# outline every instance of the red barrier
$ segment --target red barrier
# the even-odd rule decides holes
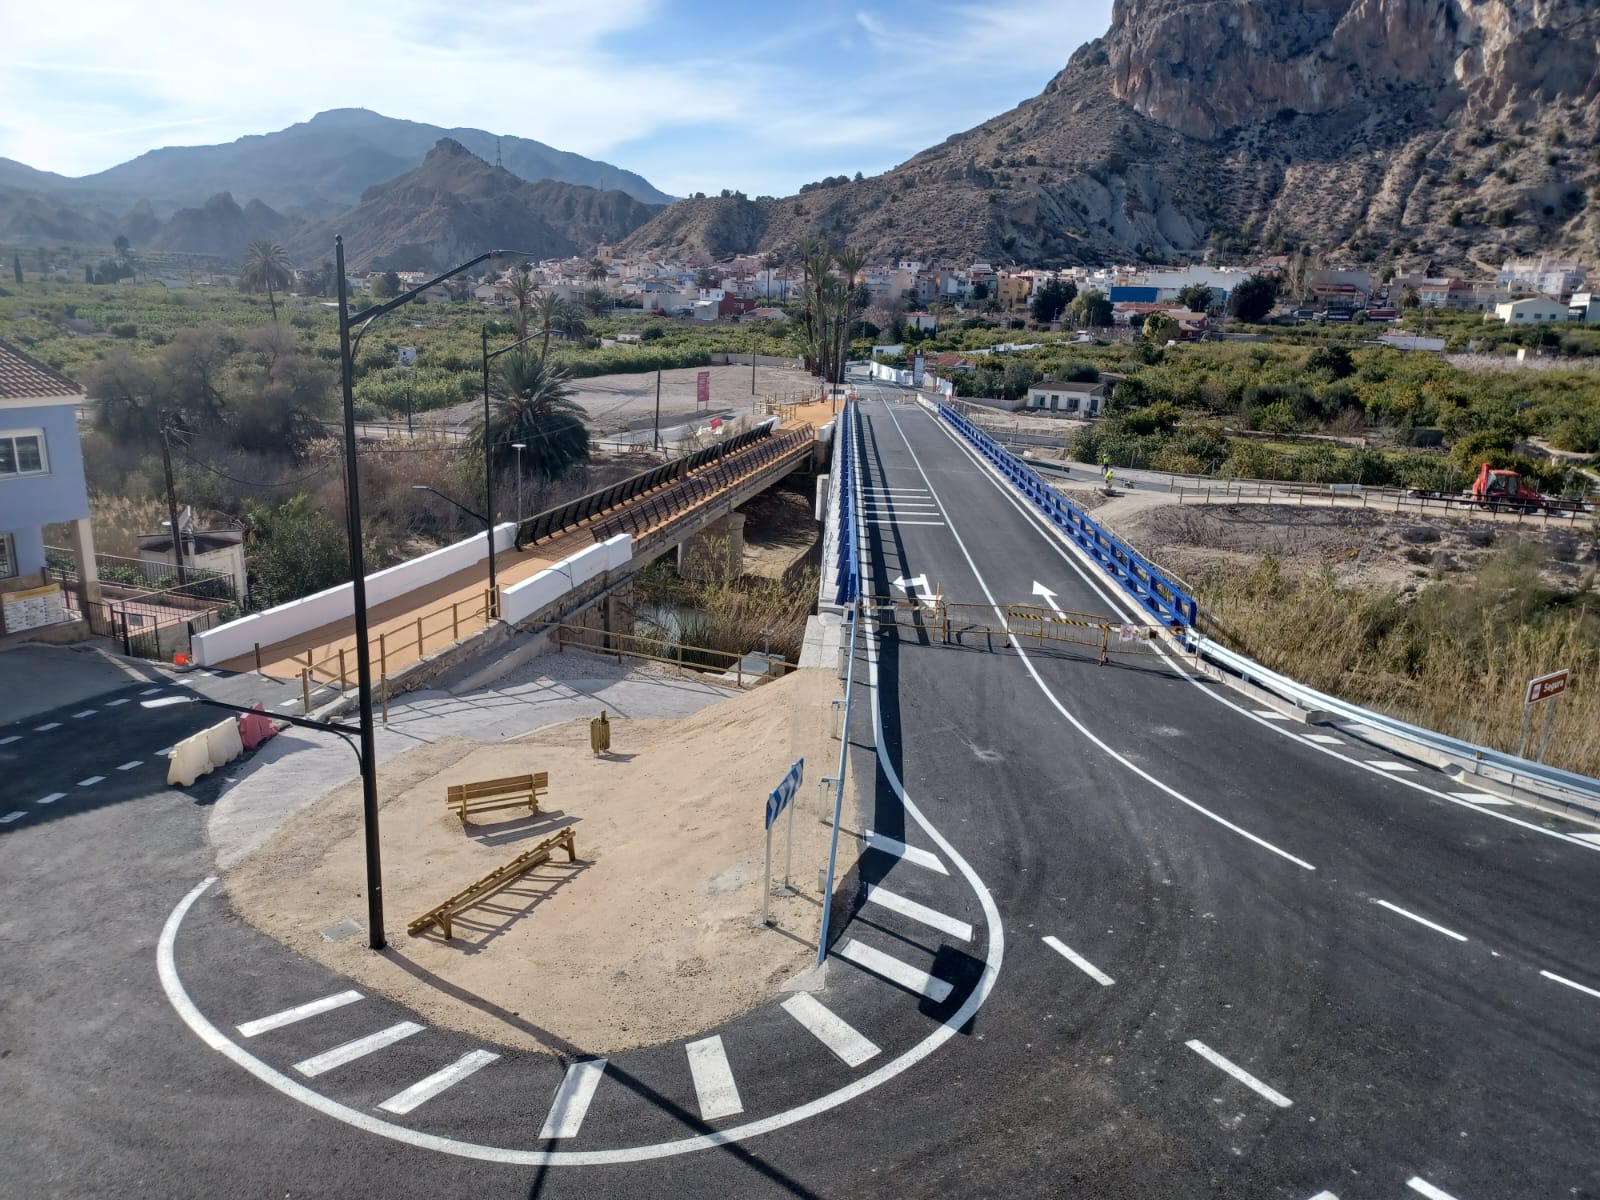
[[[254,713],[242,715],[238,718],[240,738],[245,749],[253,751],[262,743],[276,734],[277,730],[271,719],[265,715],[263,705],[258,702],[252,706],[260,715]]]

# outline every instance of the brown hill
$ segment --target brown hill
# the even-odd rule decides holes
[[[1290,6],[1237,0],[1117,0],[1108,35],[1082,47],[1041,95],[872,179],[814,187],[780,200],[710,199],[678,202],[630,237],[623,249],[715,258],[738,252],[783,252],[815,234],[865,247],[875,258],[1063,264],[1230,255],[1289,243],[1371,259],[1414,250],[1443,265],[1497,264],[1511,252],[1594,255],[1600,230],[1600,7],[1588,0],[1306,0]]]
[[[215,255],[227,262],[239,261],[250,243],[258,239],[278,240],[289,225],[287,219],[258,200],[250,200],[242,209],[230,193],[225,192],[210,198],[202,208],[181,209],[137,244],[148,249]]]

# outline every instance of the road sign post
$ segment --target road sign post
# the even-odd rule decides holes
[[[1556,698],[1564,693],[1569,683],[1570,673],[1569,669],[1562,669],[1530,680],[1526,686],[1524,716],[1519,742],[1518,757],[1524,757],[1534,704]],[[1543,763],[1554,712],[1554,704],[1546,709],[1541,728],[1536,761]]]
[[[765,851],[765,868],[763,878],[763,900],[761,922],[764,926],[774,924],[770,914],[772,842],[772,830],[774,824],[785,808],[789,808],[788,837],[788,863],[786,867],[785,885],[788,889],[792,865],[793,799],[803,779],[803,757],[795,762],[778,786],[769,795],[766,802],[765,813],[766,844]]]

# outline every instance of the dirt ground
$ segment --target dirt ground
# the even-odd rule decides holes
[[[758,495],[739,509],[745,516],[743,570],[745,574],[781,580],[816,547],[822,529],[814,515],[815,484],[809,477],[792,476],[783,483]]]
[[[707,1028],[758,1005],[812,962],[821,909],[816,876],[826,858],[829,829],[817,819],[819,778],[837,766],[829,702],[839,691],[833,672],[809,669],[676,720],[612,720],[612,755],[591,756],[587,721],[562,724],[492,746],[453,738],[420,747],[386,767],[382,821],[386,900],[395,925],[389,951],[373,956],[359,935],[330,940],[321,931],[364,910],[360,806],[353,786],[334,792],[293,820],[260,852],[225,878],[229,898],[243,918],[288,945],[436,1022],[497,1043],[594,1054],[661,1043]],[[806,780],[793,805],[795,896],[771,902],[778,928],[759,928],[766,796],[798,757],[804,757]],[[562,828],[576,833],[578,861],[568,866],[564,852],[459,915],[449,942],[435,928],[413,938],[401,926]],[[511,809],[471,817],[466,827],[444,807],[446,784],[542,770],[550,774],[547,810],[534,818]],[[783,880],[786,816],[774,827],[774,879]],[[840,876],[854,861],[855,839],[840,839]]]

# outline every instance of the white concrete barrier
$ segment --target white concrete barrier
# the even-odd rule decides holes
[[[191,641],[194,661],[203,667],[248,654],[258,644],[265,646],[301,635],[326,624],[354,616],[353,585],[348,583],[241,618],[196,636]],[[369,609],[474,565],[487,557],[487,539],[480,534],[365,577]],[[513,522],[495,527],[496,553],[512,549],[517,525]]]
[[[243,746],[236,719],[229,719],[205,730],[206,747],[210,763],[215,767],[220,767],[243,754]]]
[[[587,548],[502,591],[502,618],[512,624],[520,623],[585,583],[604,573],[627,565],[632,559],[632,536],[624,533]]]
[[[169,757],[168,785],[186,787],[190,786],[200,777],[214,770],[207,743],[207,731],[202,731],[175,744]]]

